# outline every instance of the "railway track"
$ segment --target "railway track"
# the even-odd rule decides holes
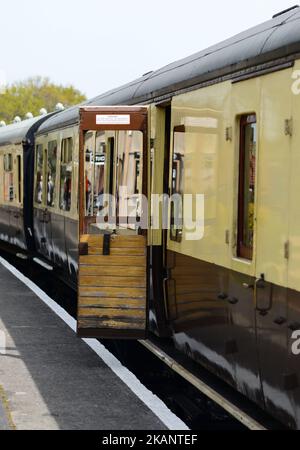
[[[167,341],[157,343],[154,338],[150,341],[101,341],[101,343],[131,371],[136,375],[143,384],[165,402],[170,409],[194,431],[207,430],[261,430],[284,429],[284,427],[260,411],[257,407],[205,370],[183,360],[182,355],[178,354],[171,347]],[[39,266],[32,266],[19,259],[7,254],[0,254],[68,312],[72,317],[76,317],[76,293],[61,281],[53,278],[53,283],[49,278],[56,276]]]

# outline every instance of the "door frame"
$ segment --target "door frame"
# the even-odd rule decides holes
[[[143,134],[143,167],[142,190],[142,194],[148,198],[148,117],[149,107],[145,106],[141,107],[131,106],[115,106],[113,107],[105,106],[99,107],[84,107],[80,108],[79,143],[79,235],[85,234],[87,230],[87,224],[83,213],[81,212],[85,211],[85,202],[84,195],[85,191],[84,186],[84,168],[85,164],[84,143],[84,134],[88,131],[141,131]],[[113,115],[130,115],[130,123],[125,125],[124,124],[110,123],[100,125],[96,123],[95,117],[102,114],[108,116]],[[147,236],[147,230],[143,230],[143,235]]]

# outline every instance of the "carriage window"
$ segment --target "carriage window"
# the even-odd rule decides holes
[[[57,155],[57,141],[52,141],[48,143],[48,147],[47,170],[47,205],[51,207],[55,207],[55,189],[56,177]]]
[[[92,197],[93,187],[93,172],[94,164],[95,142],[95,132],[87,132],[85,135],[84,152],[85,150],[85,216],[93,216],[93,201]]]
[[[183,204],[184,182],[184,169],[185,147],[185,126],[174,127],[173,145],[172,166],[171,194],[172,198],[171,207],[171,216],[170,239],[177,242],[181,242],[183,229]]]
[[[103,209],[105,205],[103,205],[103,194],[112,194],[113,172],[114,144],[114,138],[107,138],[105,131],[97,132],[90,131],[85,134],[85,206],[86,216],[95,217],[99,215]],[[110,167],[109,171],[106,169]]]
[[[143,164],[143,133],[139,131],[120,131],[118,135],[117,175],[117,186],[116,190],[117,202],[117,216],[121,226],[126,228],[135,229],[141,217],[142,209],[142,202],[143,186],[142,182]],[[132,224],[130,224],[130,218],[132,218]]]
[[[22,160],[21,155],[17,155],[17,170],[18,188],[18,192],[17,190],[18,198],[18,203],[22,203]]]
[[[36,146],[36,166],[35,164],[36,170],[36,178],[35,197],[35,202],[39,204],[42,204],[43,200],[43,146],[39,144],[39,145]]]
[[[105,132],[98,132],[96,135],[95,157],[94,172],[94,216],[103,209],[103,195],[106,191],[105,187],[106,177],[106,157],[107,159],[106,151],[106,147]]]
[[[60,209],[64,211],[71,211],[71,202],[72,180],[72,174],[73,168],[72,164],[73,158],[73,138],[62,139],[61,148],[61,161],[60,184]]]
[[[238,257],[239,257],[251,260],[253,257],[253,252],[254,230],[255,221],[254,217],[255,211],[256,164],[257,140],[257,131],[256,114],[250,115],[242,116],[240,120],[240,162],[239,185],[238,227]]]
[[[8,154],[4,155],[4,200],[7,202],[13,202],[14,198],[14,188],[13,181],[14,183],[13,170],[13,161],[12,154]]]

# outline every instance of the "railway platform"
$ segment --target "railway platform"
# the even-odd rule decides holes
[[[0,257],[0,429],[35,430],[154,430],[187,429],[183,423],[169,410],[164,403],[149,391],[112,355],[96,340],[82,340],[76,337],[74,320],[52,300],[30,281],[17,271]]]

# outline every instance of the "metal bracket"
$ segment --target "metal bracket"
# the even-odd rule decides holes
[[[292,137],[293,135],[293,118],[289,118],[291,119],[287,119],[286,118],[284,127],[285,133],[285,135],[288,136]]]
[[[288,240],[286,243],[285,241],[284,248],[284,256],[286,260],[287,258],[287,261],[290,257],[290,243]]]
[[[232,142],[233,138],[233,128],[231,125],[230,127],[226,127],[225,134],[226,141]]]

